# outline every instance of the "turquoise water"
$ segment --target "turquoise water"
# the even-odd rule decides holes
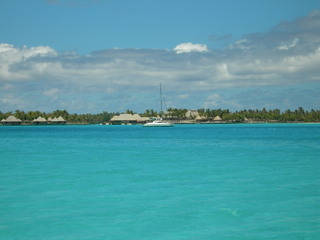
[[[233,124],[231,125],[178,125],[173,128],[146,128],[136,126],[0,126],[0,240],[6,240],[90,240],[203,240],[249,240],[264,239],[295,240],[320,239],[320,124]]]

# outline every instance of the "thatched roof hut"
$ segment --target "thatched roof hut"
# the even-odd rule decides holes
[[[111,120],[110,119],[111,124],[116,125],[123,125],[134,124],[146,122],[149,118],[146,118],[142,117],[138,114],[133,114],[135,115],[129,114],[122,114],[114,116],[113,116]]]
[[[66,123],[66,120],[60,116],[57,118],[59,122],[63,122]]]
[[[118,121],[119,117],[120,116],[116,115],[112,117],[110,121],[113,122],[114,121]]]
[[[217,116],[212,120],[217,121],[222,121],[222,118],[219,116]]]
[[[111,122],[111,124],[116,125],[120,125],[133,124],[137,122],[137,121],[133,116],[132,114],[121,114],[117,116],[115,116],[110,120]]]
[[[19,125],[23,122],[21,120],[16,118],[16,117],[11,115],[11,117],[10,115],[7,119],[3,119],[1,122],[2,124],[7,125]]]
[[[196,110],[191,109],[187,111],[185,115],[187,119],[197,119],[198,117],[198,120],[200,116],[197,110]]]
[[[119,116],[119,120],[124,121],[134,121],[137,119],[131,114],[120,114]]]
[[[66,120],[64,119],[60,116],[57,118],[56,117],[52,119],[50,116],[48,119],[48,123],[51,124],[66,124]]]
[[[47,124],[47,120],[44,118],[40,116],[39,117],[35,119],[32,121],[34,125],[35,124]]]
[[[141,116],[138,114],[134,114],[132,115],[133,119],[134,119],[138,121],[141,120]]]
[[[52,119],[51,122],[59,122],[59,121],[56,117]]]
[[[139,123],[145,123],[151,119],[148,117],[142,117],[138,114],[134,114],[133,116],[133,120],[134,119]]]
[[[194,119],[198,122],[202,122],[207,121],[209,120],[204,116],[199,116],[199,115]]]

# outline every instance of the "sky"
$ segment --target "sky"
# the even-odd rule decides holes
[[[70,113],[124,112],[129,109],[141,113],[148,109],[160,110],[159,95],[160,82],[167,107],[193,109],[207,108],[214,109],[220,108],[235,111],[245,109],[279,109],[283,111],[302,107],[307,110],[320,108],[320,1],[314,0],[136,0],[0,0],[0,111],[5,112],[18,110],[51,112],[58,109],[66,110]]]

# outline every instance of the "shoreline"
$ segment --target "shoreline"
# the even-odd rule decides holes
[[[226,122],[228,121],[220,122],[197,122],[189,121],[185,120],[187,121],[177,121],[179,122],[173,121],[168,121],[171,123],[177,125],[218,125],[225,124],[223,125],[232,124],[320,124],[320,122],[277,122],[271,121],[273,122],[263,121],[243,122]],[[76,123],[56,124],[38,124],[26,123],[22,123],[20,124],[0,124],[0,128],[2,126],[61,126],[82,125],[96,125],[117,126],[134,126],[139,125],[143,126],[143,124],[120,124],[100,123],[91,123],[93,124],[85,123]]]

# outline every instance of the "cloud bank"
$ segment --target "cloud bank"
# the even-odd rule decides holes
[[[305,17],[289,22],[282,22],[268,32],[250,34],[242,37],[225,49],[210,51],[206,45],[194,43],[181,43],[171,50],[145,49],[109,49],[93,52],[88,55],[80,55],[74,52],[58,52],[49,46],[19,47],[6,43],[0,44],[0,111],[12,111],[16,109],[49,111],[57,109],[65,109],[71,112],[123,111],[130,109],[141,111],[158,108],[157,97],[159,82],[164,86],[167,103],[170,107],[189,108],[201,108],[205,107],[238,109],[267,107],[285,109],[301,106],[307,108],[319,108],[320,67],[320,12],[316,11]]]
[[[183,43],[178,45],[174,48],[174,51],[178,54],[182,53],[199,52],[208,52],[208,49],[206,45],[199,44],[187,43]]]

